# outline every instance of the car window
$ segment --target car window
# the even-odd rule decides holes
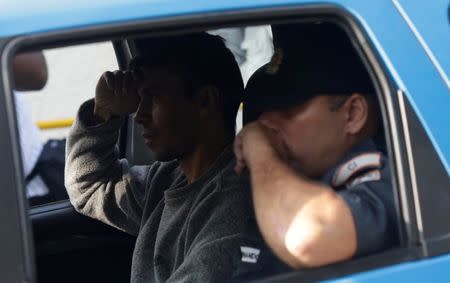
[[[111,42],[93,44],[44,50],[42,53],[47,67],[47,79],[43,88],[37,90],[31,86],[22,90],[14,91],[19,132],[25,177],[26,192],[32,206],[39,205],[56,201],[67,199],[67,195],[63,188],[64,156],[66,136],[73,121],[80,103],[88,99],[92,98],[99,75],[105,70],[117,70],[117,63]]]

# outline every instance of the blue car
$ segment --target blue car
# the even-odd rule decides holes
[[[322,267],[290,271],[279,274],[264,274],[261,282],[450,282],[450,0],[419,1],[397,0],[363,1],[359,0],[220,0],[212,1],[202,0],[180,1],[119,0],[39,1],[11,0],[0,2],[0,53],[1,66],[0,89],[0,128],[3,137],[0,141],[0,232],[0,282],[126,282],[130,280],[131,259],[135,238],[106,225],[78,214],[67,199],[29,207],[26,193],[13,91],[12,59],[16,53],[106,42],[112,44],[118,67],[124,70],[134,54],[133,39],[158,34],[181,34],[186,32],[235,28],[263,25],[321,22],[333,23],[343,28],[366,66],[377,91],[383,120],[384,142],[391,165],[398,224],[399,243],[395,247],[369,255]],[[151,156],[142,156],[142,143],[135,134],[133,121],[123,125],[118,143],[122,156],[139,163],[150,162]]]

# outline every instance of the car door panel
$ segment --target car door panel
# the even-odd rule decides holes
[[[125,282],[129,281],[132,254],[135,238],[110,226],[77,213],[68,201],[66,201],[32,209],[30,214],[32,223],[38,276],[39,282]]]

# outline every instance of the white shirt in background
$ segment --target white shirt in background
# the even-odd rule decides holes
[[[43,142],[41,141],[40,132],[34,123],[32,117],[31,108],[26,93],[14,91],[15,100],[16,116],[17,116],[19,135],[23,169],[26,178],[29,175],[35,166],[38,160],[43,147]],[[27,197],[41,196],[46,195],[49,191],[47,187],[39,175],[36,175],[27,185]]]

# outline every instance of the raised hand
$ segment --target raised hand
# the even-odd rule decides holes
[[[268,154],[272,155],[272,154],[285,161],[288,159],[288,149],[276,132],[263,126],[260,122],[253,122],[244,127],[237,135],[234,142],[234,149],[236,160],[235,170],[237,174],[241,174],[246,167],[250,167],[253,160]]]
[[[108,71],[103,73],[97,84],[95,98],[95,102],[94,115],[103,121],[107,121],[114,116],[124,116],[135,112],[138,107],[140,99],[138,93],[138,81],[133,76],[132,71],[120,71],[110,72]]]

